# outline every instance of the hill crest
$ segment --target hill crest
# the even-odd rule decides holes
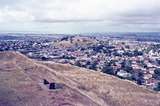
[[[138,105],[147,106],[160,106],[160,94],[148,90],[138,86],[130,82],[119,79],[112,76],[103,74],[99,72],[94,71],[69,65],[60,64],[52,62],[43,62],[32,60],[21,54],[17,52],[0,52],[0,82],[0,105],[13,106],[23,106],[28,105],[33,106],[37,105],[50,106],[56,106],[60,105],[69,106],[140,106]],[[50,90],[46,90],[49,88],[45,88],[43,84],[43,78],[51,82],[64,84],[64,87],[62,89]],[[6,93],[6,97],[2,96]]]

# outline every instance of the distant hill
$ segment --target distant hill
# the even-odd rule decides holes
[[[160,32],[123,32],[119,33],[121,32],[117,33],[119,32],[115,32],[113,33],[93,33],[83,34],[85,35],[98,37],[102,39],[104,38],[108,38],[108,37],[112,39],[128,40],[139,41],[144,41],[145,43],[145,41],[149,42],[147,41],[152,42],[160,42]]]
[[[0,106],[160,106],[160,94],[156,92],[150,91],[131,82],[119,79],[115,77],[98,72],[74,66],[61,64],[50,62],[44,62],[32,60],[21,54],[17,52],[0,52]],[[49,89],[48,85],[44,84],[44,79],[50,83],[59,84],[64,85],[54,89]]]
[[[54,42],[55,47],[70,47],[77,46],[81,45],[81,46],[89,44],[92,44],[93,42],[97,42],[96,39],[91,38],[93,37],[78,36],[65,36],[67,37],[62,37],[60,40],[59,38],[57,42]]]
[[[18,40],[22,37],[8,35],[7,36],[5,35],[0,35],[0,40]]]

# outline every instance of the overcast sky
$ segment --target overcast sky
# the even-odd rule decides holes
[[[0,0],[0,32],[30,32],[61,33],[78,33],[99,32],[151,32],[160,31],[160,0]]]

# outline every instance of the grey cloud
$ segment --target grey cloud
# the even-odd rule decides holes
[[[103,31],[107,29],[114,30],[129,30],[126,28],[134,28],[131,30],[138,30],[136,29],[147,30],[152,29],[158,30],[159,27],[160,29],[160,4],[159,0],[152,0],[152,5],[149,5],[151,1],[141,0],[123,0],[119,3],[115,3],[116,0],[110,0],[112,1],[106,0],[52,0],[0,0],[0,21],[5,21],[12,20],[10,21],[18,20],[16,21],[22,20],[21,22],[27,23],[29,21],[34,26],[38,26],[46,24],[46,26],[51,26],[54,24],[64,24],[64,28],[68,29],[67,28],[69,27],[65,24],[70,24],[70,23],[74,25],[74,27],[70,26],[71,30],[77,27],[76,31],[80,29],[83,31],[83,28],[85,24],[87,28],[92,28],[87,30],[91,31],[92,30]],[[132,1],[136,1],[135,5],[131,5],[133,4],[129,2]],[[8,10],[4,9],[7,5]],[[148,2],[147,4],[146,6],[146,2]],[[120,8],[119,6],[118,4],[120,4]],[[15,15],[15,13],[17,14],[19,15]],[[10,26],[9,23],[8,26]],[[135,6],[138,5],[137,7]],[[6,12],[5,14],[3,13]]]
[[[33,20],[36,22],[49,23],[71,23],[84,22],[103,22],[106,20],[100,19],[71,19],[67,20],[69,19],[60,20],[56,19],[58,20],[50,19],[44,19],[40,20]]]

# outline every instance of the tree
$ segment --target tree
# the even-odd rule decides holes
[[[160,65],[160,59],[158,59],[156,60],[159,65]]]
[[[88,68],[91,69],[96,70],[97,62],[95,61],[91,62],[87,65],[91,66]]]
[[[160,79],[160,68],[156,68],[154,71],[154,78],[158,79],[159,81]]]
[[[153,89],[156,91],[160,91],[160,82],[158,82],[156,87]]]
[[[79,60],[78,59],[75,63],[75,65],[81,67],[82,66]]]
[[[42,58],[41,56],[41,60],[45,61],[49,58],[47,58],[43,56]]]
[[[133,63],[129,60],[126,60],[121,63],[122,67],[121,67],[123,70],[128,72],[131,73],[133,69],[131,65]]]
[[[160,68],[156,68],[154,71],[154,73],[160,76]]]
[[[113,75],[115,74],[113,69],[110,63],[105,63],[107,64],[103,67],[102,72]]]
[[[134,50],[134,56],[139,56],[143,55],[143,52],[142,51]]]
[[[139,72],[133,74],[132,79],[136,81],[138,83],[136,84],[142,85],[145,81],[143,77],[144,77],[143,73],[139,70]]]
[[[137,84],[142,85],[144,83],[144,79],[140,77],[140,78],[137,79]]]

